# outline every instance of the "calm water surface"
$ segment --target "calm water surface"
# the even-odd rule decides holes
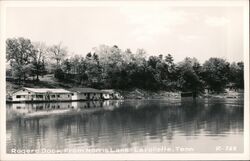
[[[61,153],[73,153],[64,149],[101,149],[110,148],[113,150],[129,149],[129,152],[136,152],[135,149],[161,147],[170,148],[171,152],[178,152],[175,147],[181,147],[185,148],[185,152],[238,152],[243,152],[243,99],[183,99],[181,100],[132,100],[116,101],[94,102],[53,103],[19,104],[7,104],[7,152],[10,153],[15,149],[28,149],[41,150],[36,152],[41,153],[42,149],[54,149]],[[218,146],[223,148],[218,150]]]

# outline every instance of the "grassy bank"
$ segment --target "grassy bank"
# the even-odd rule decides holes
[[[74,85],[70,83],[66,83],[60,82],[56,79],[55,79],[53,75],[46,75],[43,77],[41,77],[39,81],[37,81],[30,79],[22,83],[22,85],[20,85],[14,81],[12,80],[6,80],[6,94],[11,93],[21,88],[22,87],[39,88],[65,88],[65,89],[69,88],[74,87]]]

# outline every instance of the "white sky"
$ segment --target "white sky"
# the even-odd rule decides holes
[[[6,35],[8,38],[19,37],[24,37],[29,38],[33,41],[40,41],[44,42],[48,45],[58,44],[60,42],[67,47],[70,53],[86,55],[94,47],[104,44],[112,46],[117,45],[124,50],[128,48],[135,52],[137,48],[143,48],[147,51],[148,55],[172,54],[176,62],[183,60],[186,56],[195,57],[202,63],[210,57],[221,57],[231,61],[243,61],[243,11],[241,7],[168,7],[164,6],[144,7],[126,7],[73,7],[61,8],[57,7],[25,8],[7,8],[6,29]]]

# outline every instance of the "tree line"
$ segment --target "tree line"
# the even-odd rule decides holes
[[[122,50],[117,45],[111,46],[103,45],[93,48],[93,52],[86,53],[86,56],[78,55],[70,55],[66,48],[60,43],[56,45],[47,46],[43,43],[37,42],[33,42],[29,39],[20,37],[21,38],[10,38],[6,40],[6,59],[10,66],[6,71],[6,75],[14,79],[20,84],[31,78],[35,81],[39,81],[39,77],[49,73],[54,75],[60,82],[71,83],[77,86],[99,88],[128,89],[139,88],[149,90],[181,91],[186,92],[190,91],[199,93],[207,89],[214,92],[222,92],[227,87],[238,89],[244,89],[244,62],[229,62],[221,58],[211,58],[202,64],[195,58],[186,57],[182,62],[175,63],[172,54],[153,56],[149,56],[144,49],[138,49],[133,53],[130,49]]]

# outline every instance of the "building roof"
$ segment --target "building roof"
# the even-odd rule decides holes
[[[105,89],[101,91],[111,94],[112,94],[116,92],[112,89]]]
[[[37,93],[48,93],[46,92],[55,93],[73,93],[69,91],[64,89],[58,89],[54,88],[56,89],[50,88],[28,88],[24,87],[22,88],[32,92]]]
[[[73,88],[69,90],[73,92],[84,93],[105,93],[107,92],[103,91],[97,89],[91,88]]]

